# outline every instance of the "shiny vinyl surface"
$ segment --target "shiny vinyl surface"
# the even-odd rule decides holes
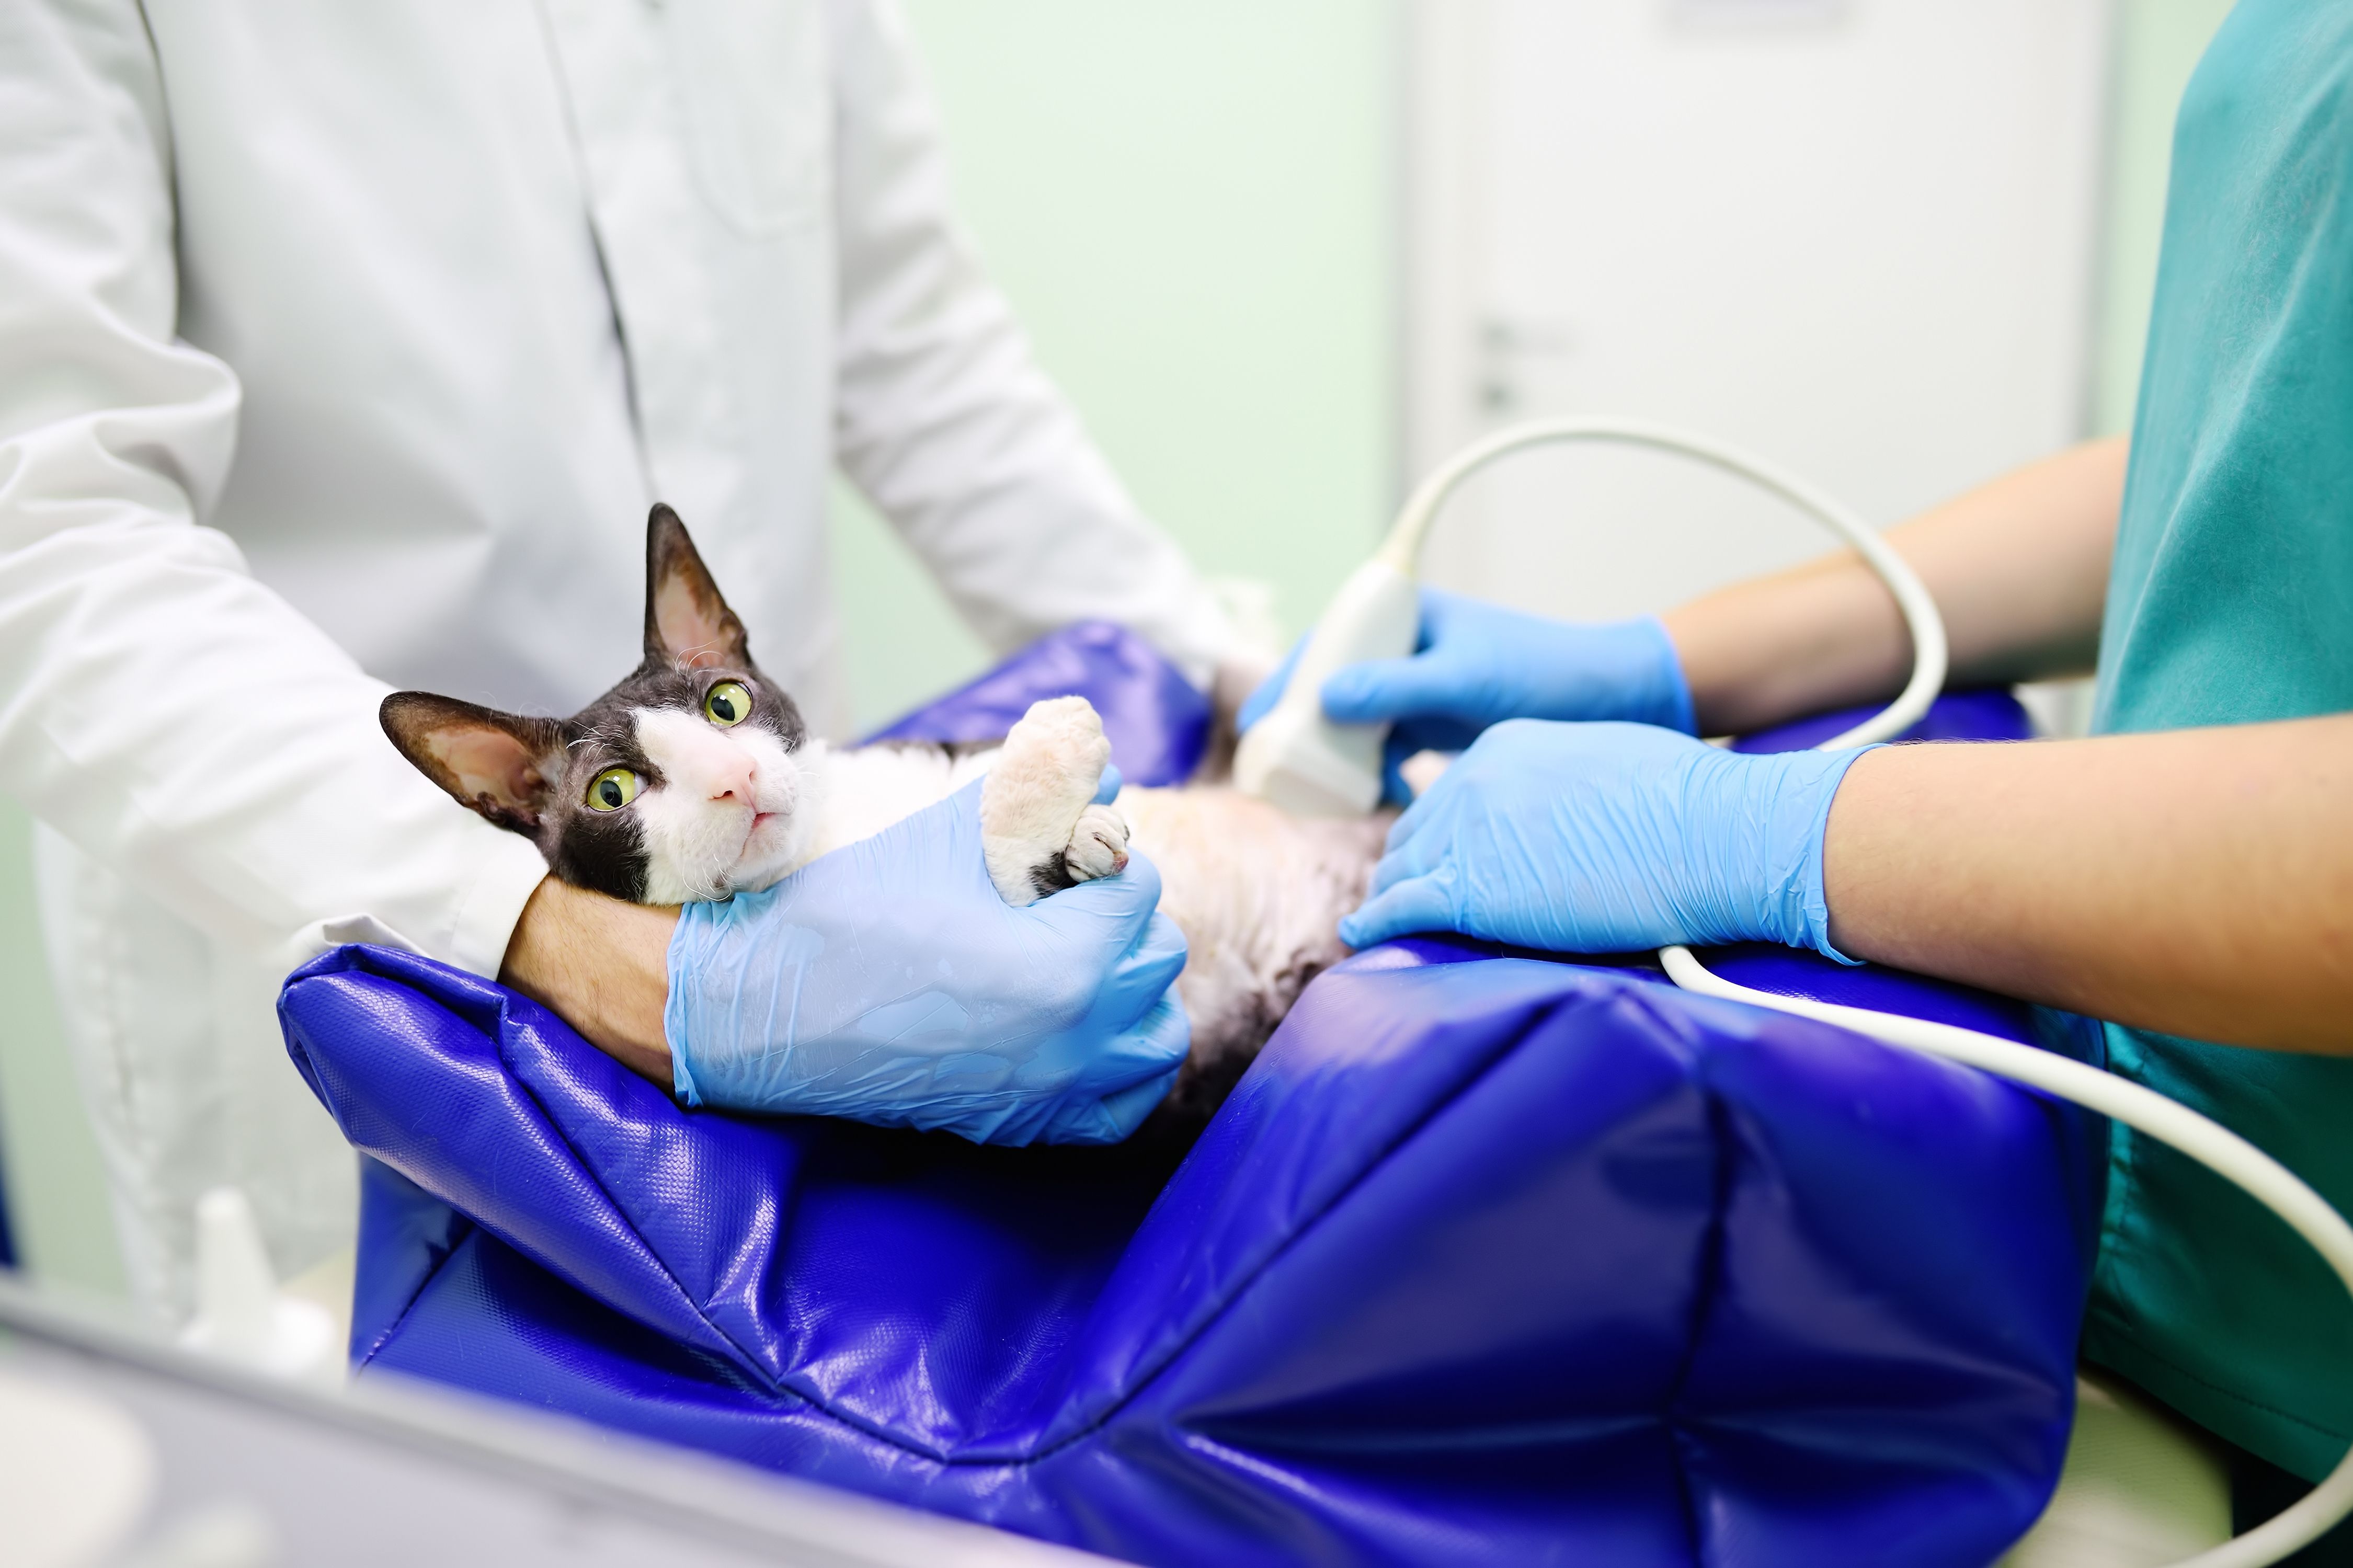
[[[1366,952],[1319,979],[1194,1148],[982,1150],[946,1136],[684,1110],[524,998],[411,954],[347,947],[299,971],[280,1001],[289,1050],[366,1162],[353,1357],[361,1368],[441,1380],[817,1479],[1148,1563],[1899,1564],[1978,1568],[2034,1519],[2056,1478],[2072,1410],[2073,1353],[2100,1207],[2101,1123],[1998,1081],[1810,1022],[1678,993],[1644,963],[1564,963],[1451,940],[1411,939]],[[1731,949],[1705,958],[1740,983],[1932,1016],[2089,1057],[2098,1037],[2078,1021],[1936,983],[1778,949]]]
[[[1683,995],[1646,973],[1495,955],[1467,944],[1412,940],[1359,955],[1319,983],[1173,1176],[1145,1150],[1004,1151],[844,1124],[684,1112],[530,1003],[411,955],[351,948],[317,963],[289,987],[284,1013],[298,1063],[370,1162],[354,1353],[363,1367],[427,1376],[1143,1562],[1982,1563],[2033,1518],[2055,1476],[2070,1413],[2073,1353],[2096,1213],[2098,1139],[2084,1118],[1981,1077],[1800,1021]],[[1808,988],[2063,1040],[2052,1020],[1883,974],[1861,996],[1821,960],[1762,950],[1714,955],[1744,984],[1799,977]]]

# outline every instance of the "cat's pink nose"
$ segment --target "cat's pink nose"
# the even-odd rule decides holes
[[[739,755],[714,763],[708,783],[708,798],[713,801],[733,800],[750,806],[754,801],[754,770],[750,758]]]

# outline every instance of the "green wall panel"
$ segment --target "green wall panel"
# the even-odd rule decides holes
[[[1286,630],[1299,630],[1380,532],[1395,492],[1394,6],[1386,0],[913,0],[906,10],[944,117],[959,215],[1038,350],[1147,513],[1180,540],[1207,574],[1268,582]],[[854,704],[861,724],[889,716],[982,666],[984,657],[907,553],[851,500],[838,508],[839,570]]]

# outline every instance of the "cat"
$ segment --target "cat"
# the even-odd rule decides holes
[[[1160,868],[1163,908],[1187,937],[1188,959],[1176,988],[1192,1026],[1191,1049],[1164,1109],[1183,1121],[1207,1121],[1314,975],[1345,954],[1335,924],[1360,901],[1387,833],[1388,814],[1340,820],[1302,820],[1221,784],[1123,788],[1111,806],[1092,801],[1111,750],[1092,706],[1080,697],[1038,702],[999,743],[833,745],[811,737],[793,700],[757,668],[744,634],[674,510],[658,503],[649,515],[643,662],[608,691],[568,720],[513,714],[422,691],[396,691],[381,704],[381,725],[401,753],[457,800],[497,826],[533,838],[557,879],[619,899],[653,905],[718,900],[766,888],[825,853],[876,833],[980,777],[984,854],[997,890],[1017,906],[1125,868],[1131,842]]]

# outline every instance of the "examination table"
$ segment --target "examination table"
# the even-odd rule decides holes
[[[2036,1518],[2060,1472],[2102,1188],[2104,1123],[2005,1083],[1812,1022],[1676,992],[1647,961],[1566,963],[1448,938],[1376,947],[1318,979],[1197,1144],[1011,1151],[845,1123],[690,1111],[497,984],[397,951],[343,947],[290,977],[280,1010],[292,1058],[364,1159],[354,1368],[438,1380],[806,1478],[1153,1564],[1446,1563],[1981,1568]],[[949,739],[999,734],[1034,697],[1077,690],[1097,702],[1131,782],[1184,777],[1207,738],[1203,700],[1125,633],[1093,626],[1058,634],[889,733]],[[2094,1060],[2099,1037],[2083,1021],[1919,978],[1771,948],[1709,952],[1710,967],[1742,984],[1940,1018]],[[2007,694],[1962,694],[1941,701],[1923,733],[2016,739],[2025,721]],[[1800,726],[1749,746],[1809,744]]]

